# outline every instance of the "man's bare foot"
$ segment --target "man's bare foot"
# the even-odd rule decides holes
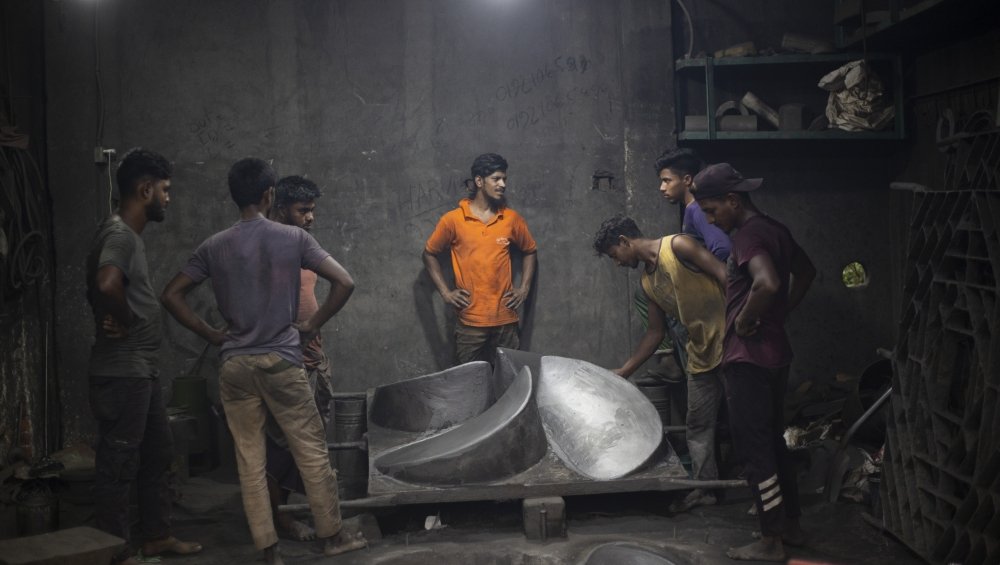
[[[808,542],[808,536],[803,530],[798,519],[786,519],[783,524],[781,538],[783,544],[788,546],[800,548],[806,546]],[[755,539],[761,539],[761,531],[754,531],[751,536]]]
[[[808,542],[808,538],[804,531],[800,528],[796,528],[792,530],[786,529],[782,534],[782,541],[783,545],[800,548],[806,546]],[[761,533],[758,531],[754,531],[751,536],[755,539],[761,539]]]
[[[316,534],[314,528],[303,522],[295,519],[288,514],[279,514],[276,523],[280,534],[285,538],[297,541],[307,541],[316,539]]]
[[[323,553],[327,556],[332,556],[356,550],[361,549],[367,546],[367,542],[361,532],[352,535],[342,530],[338,534],[325,539]]]
[[[778,537],[772,536],[768,536],[761,539],[750,544],[736,548],[730,548],[726,553],[731,559],[738,560],[773,561],[780,562],[785,561],[786,555],[781,541]]]
[[[142,555],[151,556],[166,553],[172,553],[180,555],[185,555],[197,553],[202,550],[201,544],[196,542],[186,542],[179,540],[176,537],[170,536],[162,539],[146,541],[143,545],[142,550]]]
[[[285,565],[281,557],[280,552],[279,545],[276,543],[264,549],[264,558],[267,565]]]

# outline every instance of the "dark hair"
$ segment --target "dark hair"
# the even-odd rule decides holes
[[[477,190],[475,183],[473,178],[467,178],[462,181],[469,195],[470,199],[473,198]]]
[[[313,201],[322,196],[322,192],[314,182],[299,175],[294,175],[281,178],[276,185],[275,199],[274,206],[277,208],[286,208],[291,205],[297,203],[305,203]]]
[[[492,153],[486,153],[476,157],[471,167],[471,172],[473,179],[476,177],[482,177],[484,178],[497,171],[501,171],[506,172],[508,168],[508,163],[503,157],[498,154]]]
[[[634,220],[627,216],[620,214],[604,221],[596,233],[593,245],[595,250],[599,255],[604,254],[614,245],[618,244],[620,236],[624,236],[632,239],[642,237],[642,234]]]
[[[245,158],[235,163],[231,168],[228,175],[228,183],[231,195],[236,205],[240,208],[259,203],[267,190],[276,184],[277,176],[273,168],[266,162],[257,158]]]
[[[135,147],[127,151],[120,161],[116,175],[120,197],[123,200],[134,195],[138,184],[145,179],[151,177],[158,180],[170,179],[173,174],[173,166],[166,158],[159,154],[139,147]]]
[[[701,160],[693,150],[685,148],[680,148],[665,151],[656,161],[655,166],[657,175],[664,169],[670,169],[679,173],[691,175],[693,177],[704,168],[703,162]]]

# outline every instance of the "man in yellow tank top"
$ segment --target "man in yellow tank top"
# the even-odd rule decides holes
[[[595,237],[594,248],[600,254],[607,255],[622,267],[636,268],[642,263],[641,287],[648,299],[649,311],[647,330],[629,359],[613,372],[627,378],[653,355],[666,332],[665,315],[679,319],[687,330],[689,338],[687,344],[688,403],[686,437],[692,464],[693,479],[712,480],[719,478],[714,453],[716,419],[723,391],[720,375],[725,329],[725,305],[723,287],[726,277],[725,266],[706,248],[693,238],[683,234],[654,239],[644,238],[632,218],[619,215],[603,222]],[[678,503],[671,505],[671,511],[683,511],[699,505],[715,504],[714,494],[696,488]]]

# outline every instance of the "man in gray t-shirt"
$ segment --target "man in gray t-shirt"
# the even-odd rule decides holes
[[[124,282],[124,298],[132,314],[132,319],[128,326],[128,332],[119,337],[110,336],[99,327],[96,333],[87,371],[92,375],[153,378],[157,375],[158,353],[162,338],[160,319],[160,306],[150,282],[144,243],[139,233],[132,229],[118,213],[106,218],[99,227],[87,259],[88,300],[94,308],[100,303],[98,283],[98,273],[111,267],[119,271]],[[100,313],[95,310],[95,321],[110,322],[115,318],[109,313]]]
[[[267,564],[281,563],[265,474],[265,419],[269,411],[283,431],[303,479],[314,519],[317,537],[324,539],[324,554],[334,555],[366,546],[365,540],[342,532],[336,480],[331,469],[323,425],[303,365],[301,343],[306,343],[347,301],[354,289],[352,277],[304,230],[265,219],[273,201],[276,173],[265,161],[250,158],[239,161],[230,169],[228,182],[231,194],[240,211],[240,220],[231,227],[210,237],[198,247],[189,261],[168,284],[161,298],[166,308],[182,325],[221,348],[222,362],[219,379],[220,395],[235,445],[244,506],[255,546],[264,551]],[[330,293],[312,318],[296,323],[300,285],[300,272],[302,268],[312,270],[331,283]],[[212,328],[191,309],[185,298],[188,292],[209,277],[218,307],[228,326],[224,329]]]
[[[200,544],[181,541],[171,535],[170,518],[171,503],[167,487],[167,472],[173,457],[173,442],[162,398],[157,366],[157,353],[162,339],[159,308],[149,278],[144,242],[140,236],[149,221],[163,222],[169,200],[172,166],[164,157],[146,150],[134,149],[123,157],[117,173],[120,201],[117,211],[102,223],[96,233],[86,261],[87,297],[94,313],[96,337],[88,366],[91,409],[99,427],[95,461],[95,520],[98,528],[129,541],[130,537],[129,499],[132,483],[136,483],[140,526],[146,540],[142,549],[144,556],[166,552],[193,553],[201,550]],[[129,543],[113,557],[112,563],[136,564]]]

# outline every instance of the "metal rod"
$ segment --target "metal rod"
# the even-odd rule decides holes
[[[341,500],[338,505],[342,508],[361,508],[384,507],[394,506],[390,497],[380,496],[347,500]],[[277,512],[300,512],[310,510],[310,506],[306,502],[301,504],[287,504],[278,506]]]
[[[333,392],[332,396],[334,400],[343,399],[366,399],[367,395],[365,392]]]
[[[43,351],[44,359],[44,395],[43,418],[43,458],[49,455],[49,368],[49,337],[48,320],[45,324],[44,345]]]
[[[848,444],[851,438],[860,426],[864,424],[872,414],[874,414],[889,398],[892,392],[892,387],[889,387],[880,398],[875,401],[854,423],[843,437],[840,444],[841,449],[845,448]]]
[[[355,441],[351,442],[331,442],[327,444],[329,450],[342,450],[357,449],[363,451],[368,451],[368,445],[366,441]]]

